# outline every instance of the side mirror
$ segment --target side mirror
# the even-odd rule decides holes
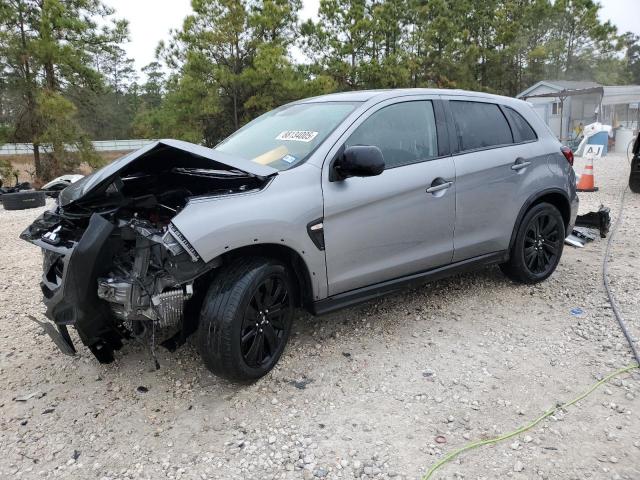
[[[380,175],[385,170],[385,164],[382,152],[377,146],[366,146],[358,145],[346,148],[335,160],[331,171],[330,181],[340,181],[352,176],[365,177]]]

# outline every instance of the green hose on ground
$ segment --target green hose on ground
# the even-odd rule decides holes
[[[608,276],[608,264],[611,244],[621,220],[627,188],[624,189],[621,195],[619,212],[615,223],[612,229],[607,243],[602,265],[603,281],[604,288],[619,326],[629,344],[632,353],[637,363],[627,366],[608,375],[593,385],[585,392],[567,403],[553,407],[532,422],[513,431],[494,438],[470,443],[446,455],[430,468],[422,480],[429,480],[435,471],[462,453],[483,446],[497,443],[518,435],[534,427],[542,421],[561,409],[565,409],[583,399],[612,378],[640,367],[640,354],[619,310],[616,300],[611,291]]]
[[[431,478],[435,471],[462,453],[482,446],[498,443],[523,433],[538,425],[542,421],[555,413],[559,410],[573,405],[586,397],[602,385],[617,376],[635,369],[640,368],[639,364],[633,364],[618,370],[608,375],[593,385],[586,391],[574,399],[566,403],[554,407],[548,410],[535,420],[513,431],[494,438],[472,442],[460,448],[449,453],[432,466],[421,480],[427,480]]]

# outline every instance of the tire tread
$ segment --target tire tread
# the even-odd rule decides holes
[[[244,257],[237,259],[228,265],[217,275],[205,297],[202,308],[196,343],[200,354],[207,368],[215,374],[233,381],[242,381],[253,380],[239,366],[233,356],[232,348],[233,342],[233,325],[242,306],[242,299],[248,289],[265,266],[281,264],[262,257]]]
[[[558,262],[550,272],[544,276],[538,277],[531,275],[525,265],[520,255],[516,253],[525,234],[524,229],[530,218],[538,212],[547,209],[552,209],[563,227],[564,229],[564,221],[560,212],[553,204],[542,202],[532,206],[524,215],[518,229],[515,241],[511,249],[509,260],[499,266],[504,275],[513,281],[518,283],[527,284],[534,284],[542,281],[549,277],[555,270],[560,260],[562,254],[564,238],[560,243],[560,249]]]

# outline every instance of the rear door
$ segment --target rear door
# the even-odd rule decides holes
[[[454,262],[486,254],[507,250],[517,216],[526,199],[537,190],[541,176],[548,172],[545,155],[540,155],[536,134],[523,117],[515,109],[476,97],[450,97],[447,107],[456,136],[453,156],[456,172],[456,217],[454,241]]]
[[[324,234],[329,296],[418,272],[449,263],[453,253],[453,232],[455,213],[455,172],[448,148],[448,141],[442,105],[431,100],[415,98],[387,101],[373,107],[348,130],[333,148],[325,162],[322,175],[324,202]],[[331,162],[342,146],[375,145],[381,149],[385,160],[385,171],[379,176],[363,178],[352,177],[341,181],[329,181]],[[436,127],[438,117],[443,122]]]

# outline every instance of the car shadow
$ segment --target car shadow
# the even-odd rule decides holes
[[[447,306],[453,308],[478,287],[501,289],[511,289],[515,285],[500,273],[497,267],[486,268],[394,292],[358,305],[320,316],[314,316],[301,310],[296,314],[288,346],[280,363],[286,362],[288,371],[300,372],[304,370],[307,360],[298,352],[324,345],[340,337],[347,337],[357,328],[361,328],[363,323],[369,325],[370,335],[376,335],[383,330],[386,334],[401,335],[401,330],[414,328],[410,323],[397,321],[398,317],[418,314],[428,317],[433,309],[436,313]],[[116,354],[116,360],[113,364],[100,366],[105,373],[115,367],[119,375],[130,378],[140,378],[139,382],[149,382],[170,381],[174,387],[194,382],[194,375],[199,387],[222,396],[232,396],[246,388],[247,384],[231,383],[208,372],[202,363],[192,337],[173,353],[159,346],[154,350],[161,369],[155,370],[149,346],[135,341],[127,341]],[[278,367],[264,379],[276,376],[281,381],[288,381]],[[170,384],[164,383],[163,389],[172,388]],[[434,333],[438,326],[433,324]]]

